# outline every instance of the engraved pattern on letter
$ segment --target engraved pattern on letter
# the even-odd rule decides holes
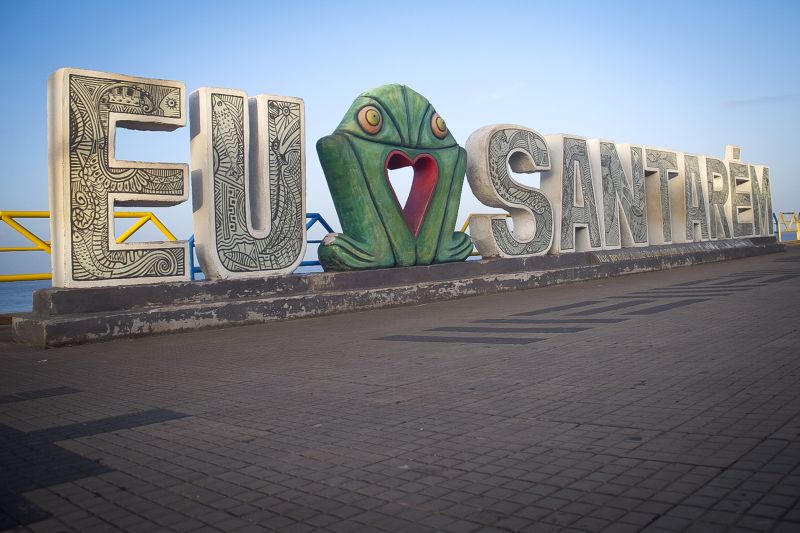
[[[187,200],[188,178],[186,165],[174,164],[116,162],[114,158],[115,126],[144,130],[173,130],[186,124],[183,106],[184,87],[182,83],[131,77],[97,72],[62,69],[51,77],[51,185],[52,193],[54,286],[126,284],[188,279],[188,246],[185,241],[173,242],[122,244],[114,242],[113,205],[144,206],[168,206]]]

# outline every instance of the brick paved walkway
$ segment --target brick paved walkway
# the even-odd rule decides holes
[[[800,531],[800,321],[800,247],[787,253],[656,273],[389,310],[40,351],[0,341],[0,528],[40,531],[314,531],[725,531]]]

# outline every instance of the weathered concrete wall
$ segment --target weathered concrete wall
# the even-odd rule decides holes
[[[782,251],[784,247],[772,238],[761,237],[547,256],[487,260],[367,271],[285,276],[261,279],[218,280],[199,282],[41,290],[34,295],[34,312],[14,317],[12,328],[15,341],[49,347],[126,337],[218,327],[233,326],[429,302],[504,291],[521,290],[563,283],[726,260]]]

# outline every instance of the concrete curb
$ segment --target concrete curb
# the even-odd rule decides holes
[[[525,289],[753,256],[783,251],[785,247],[771,238],[740,239],[514,259],[498,259],[360,272],[327,273],[285,276],[253,280],[230,280],[76,289],[44,289],[34,294],[34,312],[14,316],[12,326],[13,340],[43,347],[51,347],[128,337],[211,328],[226,327],[430,302],[491,293]]]

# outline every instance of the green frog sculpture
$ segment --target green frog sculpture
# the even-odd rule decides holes
[[[325,270],[353,270],[430,264],[466,260],[474,247],[468,234],[454,231],[467,161],[465,149],[458,145],[442,119],[427,99],[404,85],[393,84],[382,86],[362,94],[356,99],[333,134],[318,140],[317,149],[343,231],[326,236],[319,248],[319,259]],[[406,204],[401,206],[389,178],[389,171],[409,166],[413,168],[413,180]]]

